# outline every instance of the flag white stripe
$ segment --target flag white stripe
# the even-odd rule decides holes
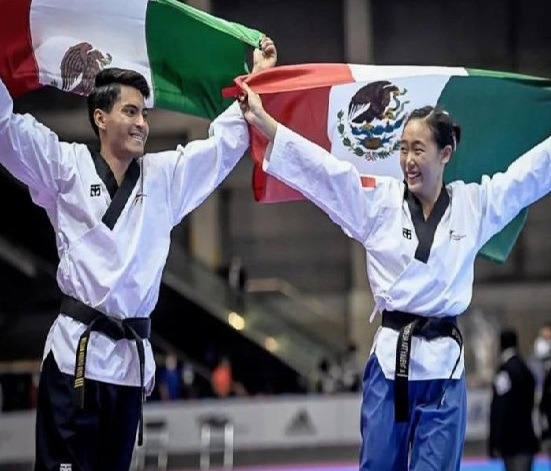
[[[327,134],[332,144],[331,153],[341,159],[353,163],[362,175],[381,175],[392,176],[399,179],[404,177],[400,166],[398,146],[406,116],[415,109],[428,105],[435,105],[450,78],[450,74],[418,77],[405,74],[400,78],[395,78],[395,68],[390,68],[385,71],[389,74],[380,73],[365,82],[358,82],[332,87],[329,98]],[[361,115],[370,105],[365,99],[360,101],[360,105],[351,109],[356,113],[350,113],[350,104],[354,96],[362,87],[380,80],[386,80],[399,89],[401,93],[391,98],[384,111],[389,114],[382,119],[374,119],[370,122],[354,123],[352,119]],[[363,131],[372,126],[379,126],[390,130],[370,136]],[[385,144],[377,145],[377,139],[388,140]],[[357,150],[364,155],[356,155],[353,150]]]
[[[348,64],[352,76],[355,81],[362,82],[380,80],[391,78],[398,78],[433,75],[440,76],[467,76],[468,72],[465,68],[459,67],[427,66],[382,66],[370,65]]]
[[[30,18],[32,43],[39,70],[39,83],[46,85],[53,85],[62,88],[61,65],[63,57],[69,48],[84,42],[92,45],[93,49],[101,52],[104,58],[109,54],[111,61],[104,66],[127,68],[135,70],[143,74],[152,87],[151,74],[147,51],[145,25],[147,0],[32,0]],[[146,105],[154,106],[151,98]],[[78,79],[73,85],[78,84]]]

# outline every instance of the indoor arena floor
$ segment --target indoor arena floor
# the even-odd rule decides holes
[[[255,466],[239,467],[233,468],[233,471],[358,471],[357,465],[353,463],[336,463],[334,464],[317,464],[313,465],[303,464],[295,465]],[[461,467],[461,471],[504,471],[503,465],[498,461],[483,459],[465,459]],[[543,458],[538,458],[534,464],[532,471],[551,471],[551,461]],[[210,468],[214,471],[222,471],[222,468]],[[184,471],[190,471],[189,469]]]

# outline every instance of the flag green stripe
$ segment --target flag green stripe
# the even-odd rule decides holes
[[[463,180],[467,182],[479,182],[482,176],[479,162],[484,161],[484,172],[490,175],[504,170],[516,159],[551,134],[551,90],[545,86],[548,81],[535,81],[530,77],[524,80],[521,76],[514,76],[512,80],[503,80],[504,76],[499,74],[487,73],[465,77],[454,77],[450,78],[437,103],[447,110],[460,125],[462,131],[461,140],[457,153],[446,166],[445,181]],[[522,211],[503,231],[488,242],[481,253],[487,257],[497,261],[505,260],[526,219],[526,211]]]
[[[534,85],[540,87],[551,87],[551,79],[542,77],[520,74],[509,72],[478,69],[471,69],[466,69],[469,76],[473,76],[502,79],[514,81],[527,85],[528,84]]]
[[[213,119],[231,103],[231,99],[223,100],[221,93],[222,88],[232,84],[234,78],[247,72],[246,60],[247,52],[259,43],[262,33],[212,16],[174,0],[149,0],[146,16],[146,38],[152,78],[155,106]]]

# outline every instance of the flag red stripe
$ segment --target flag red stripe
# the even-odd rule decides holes
[[[368,176],[361,176],[360,178],[362,187],[367,188],[375,188],[376,184],[376,180],[374,177]]]
[[[332,147],[327,134],[327,125],[330,87],[303,91],[293,91],[277,94],[262,95],[263,105],[267,112],[290,129],[328,150]],[[254,128],[251,134],[251,151],[256,164],[261,165],[267,144],[267,140]]]
[[[285,66],[281,66],[261,71],[254,74],[241,76],[236,78],[234,86],[226,88],[222,91],[224,97],[236,97],[240,91],[239,84],[243,82],[247,83],[252,90],[259,94],[267,94],[301,90],[322,87],[326,87],[355,81],[347,64],[325,64],[308,64]]]
[[[222,90],[225,97],[237,96],[240,92],[240,83],[245,82],[255,92],[261,96],[265,110],[278,121],[299,134],[316,143],[327,150],[331,150],[331,143],[327,134],[329,95],[332,86],[353,82],[354,80],[348,64],[306,64],[302,65],[282,66],[261,71],[252,75],[242,76],[235,79],[235,86]],[[255,199],[262,202],[278,202],[304,199],[301,194],[263,172],[262,163],[268,142],[255,128],[250,128],[251,152],[255,164],[253,172],[253,188]]]
[[[0,10],[2,14],[0,18],[0,75],[13,97],[40,87],[38,80],[38,69],[33,51],[30,24],[30,16],[31,0],[0,0]]]
[[[253,191],[255,200],[259,202],[270,203],[293,201],[304,199],[303,195],[299,192],[287,186],[272,176],[265,173],[260,166],[254,164],[253,173]]]
[[[328,150],[332,147],[327,132],[327,123],[330,87],[309,90],[291,91],[279,94],[270,94],[262,95],[263,105],[267,112],[290,129]],[[303,199],[302,195],[298,192],[289,188],[268,175],[261,177],[262,171],[261,167],[267,144],[267,140],[255,127],[249,130],[251,135],[251,154],[256,165],[253,175],[253,188],[256,201],[277,202]]]

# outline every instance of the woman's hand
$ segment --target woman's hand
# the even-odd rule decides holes
[[[271,141],[275,138],[278,122],[264,110],[260,96],[251,90],[249,86],[245,83],[241,83],[241,88],[243,93],[239,95],[238,99],[242,113],[247,122],[258,129]]]

